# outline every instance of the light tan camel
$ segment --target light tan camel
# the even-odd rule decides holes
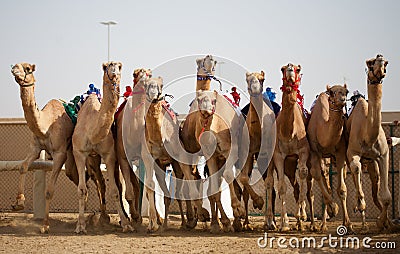
[[[323,176],[327,175],[324,158],[329,158],[336,168],[339,176],[338,187],[337,191],[342,203],[343,213],[343,223],[349,230],[351,229],[346,203],[347,189],[345,184],[346,172],[344,166],[346,155],[346,146],[344,134],[344,125],[345,121],[344,108],[346,104],[346,99],[348,92],[346,84],[343,85],[327,86],[327,90],[319,95],[311,112],[311,116],[307,128],[308,141],[311,149],[310,157],[311,167],[310,169],[313,180],[316,180],[323,195],[325,207],[320,230],[327,231],[326,220],[326,212],[330,217],[334,217],[338,211],[338,206],[333,200],[331,190],[326,184],[326,180]],[[315,232],[316,228],[314,218],[313,196],[311,198],[310,203],[311,219],[311,230]]]
[[[362,216],[362,226],[364,231],[368,229],[365,220],[365,211],[366,205],[361,184],[361,177],[362,163],[372,162],[372,164],[367,167],[370,174],[373,190],[374,201],[380,205],[381,213],[377,221],[377,225],[380,230],[391,226],[391,222],[388,218],[388,206],[390,205],[391,195],[388,185],[389,151],[384,132],[381,125],[381,120],[382,86],[383,80],[386,75],[386,67],[388,63],[381,54],[375,57],[366,61],[367,67],[367,78],[368,102],[362,98],[359,99],[350,116],[346,124],[346,127],[349,137],[347,152],[347,157],[351,171],[353,175],[357,194],[357,205],[355,209],[361,212]]]
[[[231,204],[235,219],[244,215],[244,210],[236,195],[233,184],[234,177],[232,169],[238,158],[238,141],[235,137],[239,136],[240,120],[232,106],[225,98],[221,96],[215,91],[205,91],[199,90],[196,94],[196,99],[191,106],[190,112],[187,116],[180,133],[180,137],[186,151],[193,154],[205,156],[207,165],[209,172],[209,184],[208,195],[210,202],[212,216],[211,227],[211,232],[219,232],[220,228],[217,216],[217,209],[221,214],[221,220],[224,231],[229,231],[233,230],[229,219],[223,209],[221,201],[220,184],[223,176],[229,185],[231,200]],[[187,165],[181,165],[186,179],[190,166],[188,170]]]
[[[281,209],[281,218],[280,231],[289,231],[289,222],[286,210],[286,190],[287,188],[284,177],[285,175],[286,161],[294,159],[297,166],[292,169],[298,168],[299,182],[299,189],[298,210],[296,214],[298,229],[302,230],[301,218],[305,215],[301,214],[304,211],[307,187],[307,183],[306,178],[308,174],[308,169],[306,163],[309,158],[310,148],[306,135],[305,120],[302,110],[297,101],[299,91],[298,90],[301,80],[300,72],[302,66],[289,64],[281,68],[283,76],[283,84],[281,88],[283,92],[282,99],[282,109],[276,120],[277,133],[275,149],[273,157],[273,161],[277,169],[279,185],[278,193],[280,196],[282,206]],[[267,182],[271,182],[272,174],[267,177]],[[267,188],[271,189],[273,186],[267,183]]]
[[[101,156],[105,162],[111,185],[110,193],[113,200],[117,205],[117,210],[120,217],[122,227],[124,232],[133,229],[123,211],[120,201],[118,189],[114,173],[115,173],[116,157],[114,147],[114,140],[111,131],[111,127],[119,99],[119,85],[120,81],[122,64],[118,62],[109,62],[103,64],[103,96],[102,103],[99,102],[96,95],[89,95],[78,114],[77,124],[72,139],[73,147],[73,151],[79,175],[78,194],[79,198],[79,215],[75,233],[86,233],[86,224],[84,216],[85,204],[85,198],[87,195],[87,187],[85,183],[85,161],[90,156]]]
[[[268,165],[271,160],[274,148],[275,139],[272,139],[276,133],[275,121],[275,117],[274,113],[268,105],[264,102],[262,93],[263,91],[263,83],[265,79],[265,74],[263,70],[261,73],[246,73],[247,88],[250,96],[250,105],[246,120],[247,129],[245,128],[242,133],[241,145],[239,155],[239,166],[242,170],[239,176],[239,180],[243,185],[243,195],[245,210],[245,220],[243,224],[245,229],[252,229],[249,223],[248,216],[248,207],[249,193],[253,201],[254,208],[263,209],[264,203],[263,199],[255,192],[249,183],[249,178],[252,173],[254,161],[257,161],[258,169],[262,176],[267,170]],[[239,231],[241,228],[240,222],[234,221],[234,225],[235,231]],[[248,147],[248,153],[244,152],[244,147]]]
[[[49,224],[49,212],[51,200],[53,196],[57,179],[63,165],[65,162],[66,176],[77,185],[79,180],[73,155],[71,143],[74,126],[70,118],[67,114],[61,101],[53,99],[48,102],[42,110],[39,110],[35,99],[34,90],[36,81],[33,74],[36,68],[35,64],[24,63],[20,63],[13,66],[12,71],[16,81],[20,86],[20,94],[25,117],[27,124],[33,135],[33,143],[30,144],[31,150],[22,163],[21,168],[18,194],[16,203],[12,209],[17,211],[24,209],[24,198],[25,179],[28,168],[31,163],[38,158],[41,150],[45,150],[53,158],[53,167],[51,177],[46,190],[45,216],[40,231],[43,233],[48,233],[50,229]],[[101,219],[109,220],[106,210],[105,201],[105,182],[100,170],[100,163],[94,158],[87,162],[88,173],[96,184],[100,201]]]
[[[182,226],[187,226],[191,228],[195,227],[198,222],[194,220],[192,211],[189,212],[189,222],[187,225],[184,217],[181,198],[183,173],[178,160],[180,156],[179,154],[182,150],[179,138],[179,124],[176,116],[168,107],[162,95],[163,81],[161,77],[156,78],[150,78],[145,80],[144,85],[146,96],[145,109],[146,107],[145,128],[146,147],[142,147],[142,154],[146,153],[151,156],[144,156],[144,162],[146,170],[146,195],[149,202],[149,233],[157,230],[158,226],[156,222],[155,192],[154,188],[155,184],[153,180],[153,171],[164,195],[165,215],[163,225],[163,229],[167,229],[168,223],[169,206],[171,199],[171,194],[167,187],[165,179],[165,174],[167,166],[171,165],[176,177],[176,189],[175,196],[179,204],[182,221]],[[186,209],[191,210],[191,204],[188,200]]]
[[[141,68],[134,70],[133,77],[133,83],[132,96],[129,97],[123,107],[124,107],[121,112],[115,120],[116,128],[116,135],[115,139],[117,160],[125,181],[125,198],[128,202],[133,226],[141,223],[141,215],[139,210],[139,182],[135,173],[134,173],[128,158],[135,160],[141,158],[141,154],[142,140],[144,140],[145,119],[145,99],[144,80],[153,75],[150,69]],[[124,144],[126,142],[125,147],[129,147],[129,151],[125,151]],[[124,126],[124,118],[126,118],[125,122]],[[130,137],[131,134],[135,136]]]

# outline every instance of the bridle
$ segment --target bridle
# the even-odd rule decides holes
[[[24,79],[21,81],[24,83],[26,82],[26,78],[28,74],[29,75],[33,73],[33,71],[28,71],[26,67],[23,67],[24,72],[25,76],[24,74]],[[20,84],[20,81],[19,83],[17,77],[15,77],[16,82],[22,87],[29,87],[35,85],[35,83],[34,82],[30,84]]]
[[[250,86],[248,85],[248,92],[251,97],[258,97],[261,93],[262,95],[263,87],[264,79],[261,79],[261,80],[257,78],[256,78],[260,84],[261,88],[261,89],[260,93],[254,93],[252,92],[250,87],[251,87],[251,83]]]
[[[343,106],[340,109],[340,105],[338,109],[336,106],[337,106],[335,102],[335,101],[331,98],[336,96],[337,92],[332,91],[328,92],[329,91],[325,92],[328,94],[328,102],[330,103],[329,110],[335,112],[342,112],[343,114]],[[347,97],[348,91],[347,89],[346,96]],[[346,102],[344,106],[347,108],[347,106],[346,104]],[[346,108],[346,113],[347,111],[348,110]],[[333,95],[330,94],[333,93]],[[346,99],[347,102],[347,98]]]
[[[299,86],[301,83],[302,74],[298,74],[296,66],[293,66],[293,70],[292,70],[295,74],[295,81],[288,81],[286,75],[286,69],[283,73],[283,79],[282,77],[283,83],[280,89],[283,92],[290,93],[291,91],[295,91],[297,94],[297,98],[298,102],[303,109],[303,106],[304,98],[300,93]],[[290,65],[289,63],[287,66],[288,68]]]
[[[210,118],[214,115],[216,107],[214,100],[212,103],[213,107],[214,106],[212,110],[212,113],[207,116],[206,116],[203,114],[201,108],[200,110],[201,101],[203,100],[199,101],[198,105],[198,109],[200,113],[201,114],[203,119],[205,119],[205,121],[203,125],[199,135],[198,140],[200,143],[200,139],[202,135],[205,131],[205,129],[208,124]]]
[[[112,64],[114,67],[114,63],[109,63],[107,67],[106,68],[106,73],[109,80],[110,82],[111,80],[111,82],[115,93],[117,85],[118,84],[114,81],[115,77],[114,79],[110,78],[109,73],[109,68]]]

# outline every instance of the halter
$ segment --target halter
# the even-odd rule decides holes
[[[25,83],[25,82],[27,75],[29,75],[33,73],[33,71],[27,71],[27,68],[25,67],[23,67],[24,73],[25,73],[24,77],[25,78],[21,81]],[[20,84],[17,79],[15,76],[15,78],[16,82],[22,87],[29,87],[35,85],[35,83],[27,84]]]
[[[222,84],[220,80],[218,79],[208,71],[205,67],[205,62],[206,58],[204,58],[200,66],[198,67],[197,72],[198,73],[201,68],[206,74],[204,75],[206,76],[202,75],[197,75],[197,80],[202,81],[206,80],[210,80],[212,79],[218,82],[219,82],[220,86],[220,91],[222,91]],[[215,71],[215,66],[214,64],[211,71]]]
[[[106,73],[109,80],[110,81],[112,82],[112,85],[115,93],[117,85],[116,82],[113,81],[110,77],[108,73],[109,68],[112,64],[113,63],[109,63],[106,69]]]
[[[295,73],[295,80],[294,82],[286,80],[286,70],[283,74],[283,79],[282,77],[283,83],[280,89],[283,92],[289,93],[292,91],[298,92],[297,93],[297,102],[301,107],[303,111],[304,98],[300,93],[299,86],[301,83],[301,81],[302,75],[300,75],[296,72],[297,68],[294,66],[293,65],[293,70]],[[286,85],[284,84],[287,83]]]
[[[371,81],[368,76],[368,70],[366,67],[367,80],[367,84],[375,85],[377,84],[381,84],[383,83],[383,79],[385,78],[381,77],[378,77],[375,75],[373,67],[372,68],[372,72],[371,70],[373,77],[377,80],[375,81]]]

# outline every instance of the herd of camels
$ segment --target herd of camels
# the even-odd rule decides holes
[[[194,184],[201,176],[196,166],[199,156],[205,156],[209,182],[208,194],[211,210],[210,232],[216,233],[222,230],[226,232],[243,230],[251,227],[248,218],[248,201],[251,196],[254,208],[264,208],[264,199],[253,190],[249,180],[255,163],[265,181],[267,200],[264,229],[286,231],[290,230],[286,207],[286,175],[293,186],[297,207],[295,213],[297,230],[304,230],[303,222],[307,219],[306,208],[306,199],[310,206],[311,231],[325,231],[327,215],[333,217],[339,212],[338,206],[333,200],[324,160],[330,159],[339,176],[337,192],[341,202],[343,221],[349,232],[354,232],[348,213],[345,163],[349,168],[353,177],[357,200],[356,209],[361,213],[363,230],[369,230],[365,221],[366,204],[361,183],[362,166],[367,166],[372,184],[372,194],[375,205],[381,210],[376,224],[380,230],[390,228],[392,223],[388,216],[388,209],[391,199],[388,183],[388,170],[389,152],[385,135],[381,125],[382,82],[385,77],[387,62],[381,54],[366,61],[368,100],[359,98],[349,117],[344,110],[348,92],[346,84],[329,86],[317,98],[310,115],[307,119],[298,103],[299,89],[301,82],[301,66],[290,63],[282,67],[282,111],[276,116],[262,97],[265,72],[246,73],[247,90],[250,96],[250,107],[246,118],[238,114],[228,100],[210,88],[217,61],[210,55],[196,60],[197,68],[196,97],[184,122],[179,123],[177,118],[165,105],[163,93],[163,81],[161,77],[154,78],[150,69],[138,69],[134,71],[134,85],[131,96],[124,103],[123,111],[115,117],[120,97],[121,63],[112,61],[103,64],[103,97],[101,103],[95,95],[89,95],[79,111],[75,126],[59,100],[50,100],[41,111],[36,104],[34,92],[35,86],[35,64],[19,63],[12,67],[12,73],[20,87],[20,96],[27,124],[34,136],[30,152],[21,165],[17,199],[13,210],[23,210],[25,177],[29,166],[38,157],[41,150],[45,150],[53,159],[53,167],[46,191],[45,217],[41,229],[42,233],[49,233],[49,210],[57,179],[64,164],[67,177],[78,186],[79,212],[75,233],[86,233],[85,202],[88,194],[87,181],[91,177],[97,186],[102,222],[111,220],[106,211],[105,182],[100,169],[101,160],[105,163],[110,181],[110,197],[116,205],[123,232],[135,231],[142,221],[139,209],[139,181],[132,168],[132,162],[141,158],[145,167],[145,190],[149,205],[149,217],[148,232],[155,232],[160,228],[166,228],[170,198],[163,173],[170,164],[177,179],[176,194],[180,209],[183,227],[194,228],[198,221],[210,220],[210,214],[202,207],[201,186]],[[315,179],[324,198],[325,210],[320,226],[315,224],[312,186]],[[232,224],[222,206],[220,189],[222,178],[228,182],[234,219]],[[165,195],[165,220],[161,219],[156,210],[153,174]],[[277,193],[281,201],[280,222],[276,223],[274,216],[275,208],[274,170],[278,176]],[[120,170],[126,186],[125,197],[129,205],[129,212],[125,211],[121,203]],[[183,207],[182,201],[186,202],[186,219]]]

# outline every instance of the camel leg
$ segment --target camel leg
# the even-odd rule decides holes
[[[221,192],[219,191],[214,195],[217,208],[220,212],[221,218],[221,222],[223,226],[223,231],[226,232],[234,232],[234,230],[231,224],[230,220],[227,216],[223,208],[221,201]]]
[[[105,180],[100,168],[101,161],[101,157],[97,155],[98,156],[88,156],[86,163],[86,167],[96,185],[100,204],[100,222],[103,223],[108,223],[110,222],[110,218],[106,211],[106,198],[105,200],[106,189]]]
[[[354,233],[352,224],[349,218],[347,207],[347,187],[345,183],[346,175],[346,168],[342,166],[343,167],[337,167],[339,179],[338,180],[338,184],[337,193],[341,201],[342,210],[343,216],[343,225],[347,228],[347,232],[352,233]]]
[[[350,167],[355,185],[357,193],[356,194],[357,200],[357,204],[355,208],[353,209],[356,211],[360,211],[362,216],[362,224],[363,230],[367,228],[365,217],[365,213],[366,205],[364,197],[364,193],[362,189],[361,176],[362,170],[362,166],[360,160],[361,159],[359,155],[352,154],[348,150],[347,157],[350,158]]]
[[[211,211],[211,227],[210,232],[213,233],[217,233],[221,231],[218,220],[217,195],[220,191],[221,177],[220,172],[218,172],[218,166],[215,158],[209,158],[211,159],[207,160],[207,165],[209,169],[209,175],[210,173],[209,180],[208,195],[210,203]],[[220,209],[221,214],[222,216],[223,210],[224,209]]]
[[[389,156],[388,152],[387,152],[377,159],[378,167],[379,167],[380,179],[380,184],[379,182],[377,183],[379,187],[378,190],[378,195],[382,208],[380,216],[378,217],[377,224],[379,230],[382,230],[384,228],[388,229],[392,227],[392,223],[389,219],[388,212],[388,206],[390,205],[391,201],[391,194],[389,190],[388,180],[389,174],[388,176],[389,164]]]
[[[75,233],[79,234],[83,233],[85,234],[87,233],[86,228],[86,223],[84,215],[86,199],[88,192],[86,184],[85,162],[88,155],[80,151],[74,150],[74,152],[73,152],[78,172],[79,178],[78,188],[77,189],[79,201],[79,212],[77,224],[75,231]]]
[[[366,165],[367,167],[371,182],[372,186],[372,195],[374,203],[381,213],[382,210],[382,207],[379,201],[378,194],[380,180],[379,169],[377,162],[371,162]]]
[[[118,161],[119,165],[123,178],[125,182],[125,198],[127,201],[129,205],[129,210],[132,219],[135,218],[136,222],[132,221],[132,225],[133,224],[137,223],[137,218],[139,218],[138,212],[137,212],[136,208],[137,208],[134,203],[134,199],[135,199],[133,183],[131,180],[131,173],[132,169],[129,163],[126,158],[121,155],[119,155]]]
[[[119,216],[120,217],[121,225],[123,232],[132,231],[134,231],[134,229],[130,224],[129,220],[126,216],[122,206],[121,199],[116,180],[115,175],[115,170],[119,170],[115,168],[116,164],[116,157],[114,149],[108,150],[108,147],[106,147],[107,150],[101,152],[100,154],[102,158],[103,158],[107,168],[108,177],[111,185],[110,186],[110,196],[113,201],[116,205]],[[109,137],[112,139],[112,136]]]
[[[267,176],[265,180],[266,192],[267,204],[264,223],[264,230],[268,231],[269,230],[276,230],[276,226],[274,220],[274,206],[273,202],[275,202],[273,195],[274,185],[273,170],[276,168],[272,160],[267,170]]]
[[[146,196],[148,200],[149,205],[148,209],[149,217],[149,224],[147,230],[150,233],[155,232],[157,231],[159,227],[157,223],[157,213],[155,205],[155,183],[153,179],[154,167],[155,162],[154,162],[152,157],[148,154],[143,154],[142,157],[146,169],[145,180],[145,184]]]
[[[40,228],[41,233],[48,233],[49,231],[49,216],[50,204],[54,194],[55,186],[58,177],[62,167],[66,159],[66,153],[61,152],[57,152],[52,154],[53,160],[53,164],[52,173],[46,189],[45,196],[46,201],[45,202],[45,215],[41,229]]]
[[[25,198],[24,194],[25,184],[26,174],[28,171],[29,165],[39,157],[41,150],[39,146],[35,140],[34,142],[31,146],[31,150],[22,163],[20,169],[20,175],[19,179],[18,192],[15,204],[12,205],[12,210],[15,211],[19,211],[24,209]]]
[[[306,204],[305,202],[306,198],[307,188],[307,184],[308,168],[306,163],[309,158],[309,152],[305,149],[301,149],[299,152],[298,166],[299,174],[299,179],[300,191],[298,203],[298,211],[296,217],[297,215],[298,224],[297,226],[298,230],[302,231],[304,230],[302,224],[302,215],[305,210]]]
[[[249,197],[248,193],[246,193],[245,189],[242,190],[236,179],[233,182],[235,190],[235,193],[239,200],[240,202],[243,195],[243,199],[246,212],[245,219],[245,223],[247,220],[247,222],[248,224],[248,203]],[[242,226],[241,219],[239,218],[234,218],[234,220],[232,224],[235,231],[235,232],[239,232],[242,231]]]
[[[274,162],[277,170],[278,176],[278,195],[280,196],[281,202],[281,218],[280,231],[285,232],[290,230],[289,225],[289,221],[286,210],[286,195],[287,187],[285,182],[284,167],[284,161],[285,157],[281,154],[275,151],[274,156]]]
[[[171,202],[171,198],[170,197],[171,195],[166,184],[165,177],[165,171],[166,167],[157,163],[157,167],[155,168],[155,172],[156,178],[164,196],[164,220],[162,226],[162,230],[166,230],[168,227],[168,220],[169,206]]]
[[[139,211],[140,191],[140,185],[138,177],[136,175],[131,167],[129,167],[130,173],[130,181],[132,185],[133,188],[134,198],[132,206],[130,203],[130,212],[133,225],[134,224],[139,225],[143,222],[142,221],[141,211]]]
[[[264,201],[263,200],[253,189],[249,183],[249,178],[253,169],[253,157],[250,153],[247,158],[246,162],[239,176],[239,181],[243,184],[244,188],[248,194],[250,194],[251,197],[253,201],[253,204],[254,208],[258,209],[262,209],[264,205]]]
[[[315,223],[314,208],[314,200],[313,185],[313,179],[310,173],[307,177],[307,198],[310,208],[310,230],[313,232],[317,231],[317,228]]]

